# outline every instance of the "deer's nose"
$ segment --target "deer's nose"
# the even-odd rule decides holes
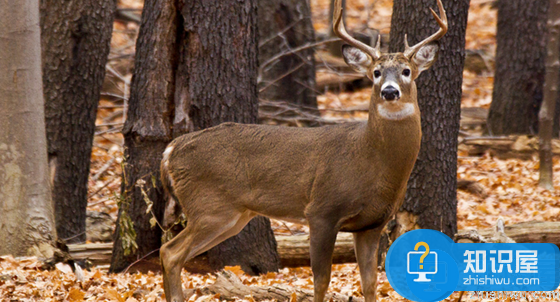
[[[388,86],[384,88],[381,93],[382,97],[387,101],[392,101],[398,99],[400,95],[399,96],[399,92],[395,87],[391,86]]]

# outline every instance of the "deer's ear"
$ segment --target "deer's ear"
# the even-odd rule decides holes
[[[367,72],[372,65],[373,61],[370,56],[365,53],[359,49],[355,47],[348,45],[343,45],[342,50],[342,54],[346,63],[356,71],[363,74],[367,74]]]
[[[417,66],[418,70],[418,74],[425,70],[429,69],[436,61],[439,50],[439,44],[436,40],[436,42],[432,42],[427,44],[422,47],[414,54],[413,61]]]

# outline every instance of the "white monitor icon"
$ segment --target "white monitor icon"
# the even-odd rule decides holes
[[[430,282],[431,280],[426,278],[426,274],[436,274],[437,272],[438,257],[436,252],[431,252],[424,258],[422,263],[420,263],[420,257],[426,253],[425,251],[412,251],[407,254],[407,272],[410,274],[418,274],[418,278],[413,280],[416,282]],[[411,268],[411,262],[412,264],[412,271]]]

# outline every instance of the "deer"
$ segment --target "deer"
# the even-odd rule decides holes
[[[227,123],[181,136],[173,140],[165,149],[160,169],[162,183],[169,197],[180,205],[187,219],[187,227],[174,238],[163,245],[160,250],[165,295],[168,302],[184,302],[180,273],[185,262],[239,233],[250,220],[257,215],[303,224],[309,227],[311,265],[314,285],[314,302],[324,302],[331,276],[332,256],[338,232],[353,232],[355,251],[360,273],[363,294],[366,302],[376,301],[377,272],[377,249],[383,227],[394,217],[403,202],[409,177],[417,158],[421,142],[421,117],[417,100],[417,89],[415,81],[421,73],[434,65],[439,51],[439,40],[446,34],[448,25],[446,13],[441,0],[436,0],[441,18],[430,8],[432,14],[439,26],[437,32],[413,46],[409,46],[405,35],[405,51],[396,53],[381,53],[379,39],[375,47],[362,43],[348,34],[343,23],[341,1],[336,0],[333,26],[335,34],[348,44],[341,49],[347,65],[371,79],[373,84],[367,121],[344,123],[314,128],[296,128],[277,126]]]

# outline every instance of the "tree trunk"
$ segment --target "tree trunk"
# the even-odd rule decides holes
[[[128,196],[126,211],[133,219],[139,249],[126,257],[122,243],[123,209],[119,213],[111,270],[120,271],[133,261],[159,248],[161,231],[150,228],[149,220],[151,216],[145,214],[146,206],[139,188],[133,186],[140,179],[146,180],[148,196],[154,202],[153,211],[157,219],[162,222],[164,201],[159,180],[159,166],[165,146],[174,137],[216,125],[226,121],[253,123],[257,122],[257,57],[256,0],[239,1],[232,4],[219,1],[183,0],[178,2],[170,0],[146,0],[137,46],[137,53],[128,118],[123,131],[127,148],[126,181],[122,196]],[[277,270],[279,261],[276,251],[276,243],[268,219],[259,217],[251,221],[241,234],[226,241],[208,253],[210,264],[216,269],[229,265],[241,265],[244,271],[255,274]],[[152,187],[152,175],[157,179],[156,186]]]
[[[260,69],[259,86],[259,98],[274,101],[284,101],[298,105],[304,105],[316,110],[317,106],[315,83],[315,70],[314,49],[310,48],[291,54],[283,56],[272,63],[264,65],[268,60],[279,54],[304,45],[315,42],[315,37],[308,0],[258,0],[259,62],[264,68]]]
[[[546,71],[544,99],[539,114],[539,149],[540,153],[539,182],[540,186],[549,190],[554,190],[553,179],[553,169],[551,140],[552,140],[556,102],[558,98],[558,83],[560,60],[559,62],[560,32],[560,1],[556,0],[550,0],[550,4],[548,16],[548,46],[546,61]]]
[[[424,72],[416,81],[418,88],[418,101],[422,117],[422,143],[418,158],[409,180],[405,200],[400,212],[397,216],[397,236],[415,227],[438,230],[451,237],[457,232],[457,198],[456,193],[457,183],[457,142],[460,120],[460,110],[463,63],[465,55],[465,34],[470,0],[450,0],[444,2],[449,24],[449,31],[440,41],[440,52],[437,60],[432,68]],[[409,43],[412,45],[436,32],[439,29],[428,8],[437,8],[436,0],[395,0],[392,18],[390,48],[390,52],[403,51],[404,35],[408,34]]]
[[[0,36],[2,40],[0,44],[0,130],[0,194],[0,255],[53,257],[53,246],[56,236],[53,211],[48,184],[48,170],[41,72],[41,48],[39,20],[39,3],[35,1],[27,1],[21,2],[5,0],[0,0]]]
[[[110,271],[117,272],[124,270],[129,264],[159,248],[161,244],[161,229],[150,227],[151,214],[146,214],[147,205],[143,199],[141,189],[135,185],[141,179],[145,181],[144,190],[153,204],[152,210],[156,218],[161,222],[165,202],[159,176],[159,166],[164,149],[172,139],[173,107],[173,98],[175,87],[175,74],[177,66],[177,49],[176,34],[178,26],[177,9],[174,0],[149,0],[145,2],[143,15],[136,47],[135,70],[132,80],[128,112],[123,131],[125,142],[125,163],[122,190],[123,202],[119,208],[118,220],[115,232],[113,251]],[[134,223],[134,234],[136,234],[137,250],[133,250],[126,239],[133,231],[126,222],[129,217]],[[156,180],[154,188],[151,178]]]
[[[69,1],[41,0],[41,38],[43,65],[43,78],[49,163],[52,176],[52,196],[55,207],[56,224],[58,236],[71,242],[85,242],[87,195],[87,185],[98,100],[105,73],[105,67],[108,56],[113,23],[113,15],[116,8],[115,0],[77,0]]]
[[[246,0],[232,5],[217,1],[186,0],[187,4],[182,11],[183,22],[182,27],[188,30],[179,32],[179,64],[176,77],[175,119],[173,129],[175,136],[185,133],[217,125],[224,122],[256,123],[258,116],[257,79],[257,52],[258,42],[256,0]],[[218,269],[226,265],[240,265],[244,271],[250,274],[258,274],[278,270],[279,260],[276,249],[276,243],[268,218],[256,217],[238,235],[227,240],[208,252],[211,267]],[[199,21],[197,16],[204,16],[216,22],[208,23]]]
[[[491,135],[514,134],[536,134],[538,130],[538,115],[543,99],[543,86],[545,75],[546,37],[546,23],[549,0],[498,0],[498,7],[497,46],[495,80],[493,98],[488,117],[488,130]],[[560,105],[556,107],[554,133],[558,133],[558,119],[560,115]]]

